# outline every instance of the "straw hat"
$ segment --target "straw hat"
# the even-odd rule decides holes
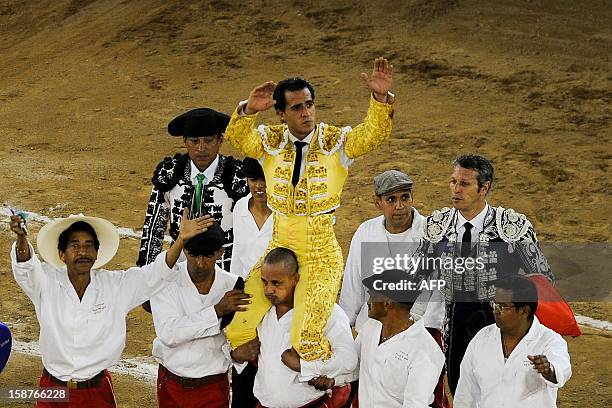
[[[100,244],[95,262],[92,269],[100,268],[111,260],[116,253],[119,245],[120,238],[116,227],[110,222],[101,218],[85,216],[82,214],[77,215],[71,215],[67,218],[57,219],[47,224],[40,229],[37,238],[37,245],[40,256],[47,262],[55,266],[60,268],[64,266],[64,262],[60,259],[57,246],[60,234],[74,223],[80,221],[85,222],[92,226],[95,231]]]

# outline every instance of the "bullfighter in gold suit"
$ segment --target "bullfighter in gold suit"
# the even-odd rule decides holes
[[[391,135],[394,95],[389,92],[392,84],[393,68],[385,58],[376,58],[371,75],[360,74],[371,95],[369,108],[363,123],[355,127],[341,127],[315,122],[315,91],[311,84],[301,78],[290,78],[277,83],[269,81],[253,89],[247,101],[240,102],[224,134],[231,144],[248,156],[258,159],[262,164],[266,176],[268,206],[272,209],[274,217],[273,237],[267,251],[280,246],[292,249],[298,255],[300,280],[295,291],[295,310],[291,333],[291,342],[296,352],[306,361],[330,357],[331,351],[328,341],[322,334],[337,297],[343,272],[342,252],[334,233],[334,210],[340,206],[340,199],[350,164],[357,158],[378,148]],[[256,326],[270,307],[261,278],[261,263],[256,263],[247,280],[245,290],[254,296],[248,311],[238,313],[228,327],[227,336],[234,348],[256,338]],[[256,126],[257,114],[274,106],[282,124]]]

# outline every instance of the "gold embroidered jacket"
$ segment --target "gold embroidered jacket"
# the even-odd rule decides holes
[[[351,159],[359,157],[376,149],[390,136],[392,128],[393,107],[371,98],[369,108],[363,123],[353,128],[347,126],[342,128],[322,123],[317,126],[306,159],[306,171],[295,188],[291,183],[293,168],[296,152],[293,144],[289,142],[289,132],[286,125],[262,125],[255,127],[257,115],[240,115],[235,110],[224,135],[232,145],[248,156],[259,159],[263,156],[263,166],[267,184],[268,205],[276,212],[286,215],[311,216],[329,212],[339,207],[343,186],[348,173],[340,160],[340,148]]]

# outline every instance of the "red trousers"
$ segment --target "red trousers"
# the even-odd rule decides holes
[[[227,377],[220,381],[195,388],[185,388],[180,384],[166,376],[164,369],[160,367],[158,371],[157,388],[157,393],[158,403],[160,408],[229,408],[229,381]]]
[[[341,408],[348,400],[350,394],[351,386],[352,385],[348,384],[340,387],[333,387],[331,396],[327,395],[302,407],[303,408]],[[256,408],[265,408],[259,402]]]
[[[444,377],[446,373],[444,368],[443,368],[439,378],[438,384],[436,386],[434,390],[434,401],[431,407],[436,408],[447,408],[452,407],[445,392],[444,383]],[[426,328],[428,332],[432,335],[438,345],[442,348],[442,336],[441,331],[433,328]]]
[[[109,373],[105,370],[105,374],[99,385],[88,388],[78,389],[69,389],[69,402],[36,402],[36,408],[116,408],[116,404],[114,394],[111,378]],[[38,386],[42,388],[57,387],[63,387],[54,382],[49,376],[43,373]]]

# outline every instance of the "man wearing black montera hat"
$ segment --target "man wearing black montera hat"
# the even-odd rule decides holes
[[[169,234],[172,239],[176,239],[183,209],[188,207],[192,216],[210,214],[221,227],[225,233],[226,242],[223,253],[217,264],[225,270],[229,271],[232,253],[233,232],[232,227],[232,212],[235,202],[249,193],[245,179],[241,176],[242,162],[232,157],[218,154],[229,119],[227,115],[208,108],[198,108],[179,115],[168,124],[168,131],[171,136],[182,136],[188,153],[164,158],[158,165],[153,175],[152,181],[153,187],[145,218],[137,265],[149,264],[162,251],[164,236],[169,222]]]
[[[444,364],[444,354],[425,326],[425,319],[415,320],[412,315],[411,310],[425,283],[428,287],[432,284],[402,270],[393,269],[369,276],[362,281],[369,293],[368,306],[368,320],[363,324],[355,343],[360,355],[358,400],[360,408],[374,408],[429,407],[434,401],[434,391]]]

